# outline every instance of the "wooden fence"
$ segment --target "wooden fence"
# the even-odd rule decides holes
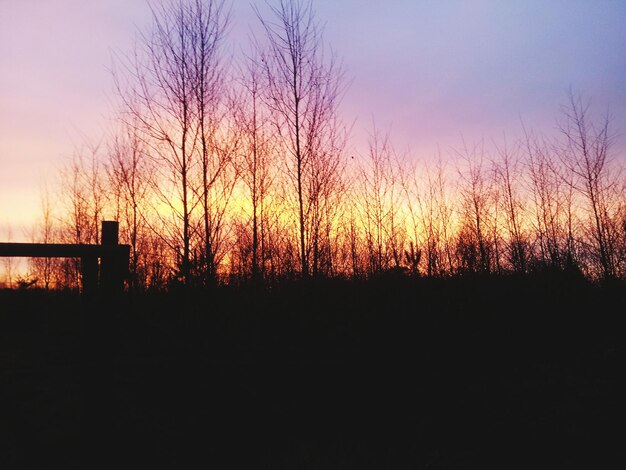
[[[0,243],[0,257],[80,258],[81,262],[82,293],[91,294],[99,290],[112,293],[123,290],[123,281],[127,278],[130,254],[130,245],[119,245],[119,223],[115,221],[102,221],[101,244],[53,244],[31,243]]]

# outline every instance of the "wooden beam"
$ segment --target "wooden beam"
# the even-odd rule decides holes
[[[106,245],[84,244],[54,244],[32,243],[0,243],[0,257],[38,257],[51,258],[55,257],[66,258],[77,258],[90,257],[101,258],[104,256],[114,256],[125,253],[128,249],[128,245]]]

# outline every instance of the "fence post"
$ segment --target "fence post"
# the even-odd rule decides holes
[[[114,246],[118,245],[119,241],[119,222],[115,221],[102,221],[101,236],[101,244],[107,246]]]
[[[102,246],[110,249],[110,252],[103,253],[101,260],[101,287],[104,293],[115,293],[122,290],[124,278],[127,274],[129,258],[129,251],[126,246],[119,246],[119,222],[115,221],[102,221],[101,242]]]
[[[80,264],[82,283],[82,291],[84,295],[89,296],[93,295],[96,292],[98,284],[98,261],[97,257],[89,256],[80,257]]]

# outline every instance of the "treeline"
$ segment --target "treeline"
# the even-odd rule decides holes
[[[579,270],[591,279],[626,278],[626,219],[625,180],[611,147],[614,141],[609,118],[595,119],[584,98],[571,92],[559,118],[560,135],[553,139],[523,128],[523,139],[486,149],[482,143],[462,147],[452,158],[442,157],[417,166],[414,156],[397,154],[388,135],[373,130],[367,150],[347,153],[348,129],[337,111],[346,85],[340,62],[325,45],[310,3],[281,0],[266,13],[255,9],[263,35],[253,38],[247,51],[234,58],[227,53],[226,42],[231,18],[226,4],[220,0],[178,0],[155,5],[151,28],[139,34],[135,50],[117,58],[113,73],[120,106],[110,133],[98,144],[79,150],[61,172],[59,202],[47,193],[42,196],[43,215],[36,239],[41,242],[98,243],[101,219],[120,220],[120,242],[131,244],[131,284],[137,288],[163,289],[172,284],[197,285],[246,282],[275,283],[281,280],[314,277],[368,278],[391,272],[437,277],[469,273],[524,273],[549,268]],[[73,260],[32,260],[31,275],[41,286],[74,287],[80,283],[78,265]]]

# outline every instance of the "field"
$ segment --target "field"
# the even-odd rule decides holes
[[[265,468],[269,469],[400,468],[622,468],[626,460],[623,430],[626,395],[621,381],[626,365],[626,286],[619,284],[596,286],[575,275],[546,273],[529,276],[468,276],[449,279],[415,279],[391,276],[366,282],[326,281],[287,284],[270,290],[227,286],[210,291],[128,294],[116,299],[86,299],[70,292],[0,291],[0,359],[2,416],[0,468]]]

